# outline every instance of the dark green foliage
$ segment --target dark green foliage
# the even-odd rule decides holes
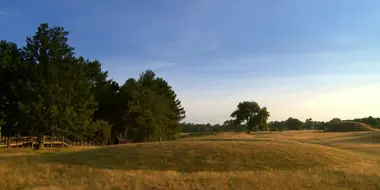
[[[28,121],[33,124],[31,127],[31,133],[40,137],[42,135],[63,135],[75,140],[82,139],[86,133],[87,127],[91,122],[93,113],[96,105],[95,100],[92,94],[92,87],[86,72],[86,63],[80,58],[78,59],[74,57],[73,48],[67,44],[68,38],[67,39],[68,32],[61,27],[54,27],[50,28],[47,24],[41,24],[36,33],[32,38],[27,38],[26,46],[24,49],[26,63],[33,68],[33,76],[30,80],[30,84],[28,90],[29,97],[26,105],[26,113],[28,117]]]
[[[380,128],[380,118],[376,118],[371,116],[368,117],[355,119],[352,121],[355,121],[363,123],[369,125],[374,128]]]
[[[332,123],[337,123],[342,121],[342,120],[338,118],[334,118],[329,122]]]
[[[163,79],[155,76],[154,72],[149,70],[141,74],[139,80],[129,79],[121,88],[115,81],[107,79],[108,75],[107,71],[102,71],[100,62],[88,60],[82,57],[75,57],[74,48],[68,45],[68,32],[61,27],[51,27],[47,24],[41,24],[34,36],[27,38],[25,47],[19,49],[16,44],[4,41],[0,43],[0,107],[1,134],[6,136],[19,135],[32,135],[38,137],[39,147],[43,147],[43,135],[64,136],[72,140],[87,140],[99,144],[104,144],[111,138],[122,137],[131,139],[135,141],[151,141],[171,139],[180,131],[180,121],[185,118],[185,112],[171,86]]]
[[[301,130],[303,126],[302,120],[301,122],[299,119],[298,119],[290,117],[291,118],[288,118],[285,122],[286,128],[290,130]]]
[[[268,128],[267,121],[270,115],[266,108],[260,108],[260,106],[255,102],[244,101],[239,103],[236,110],[232,113],[231,113],[230,117],[234,118],[234,121],[237,125],[244,124],[247,126],[248,133],[253,130],[268,130]]]
[[[96,145],[106,145],[108,139],[110,138],[111,134],[111,125],[109,125],[107,121],[102,120],[98,120],[92,122],[89,127],[88,139],[91,139],[94,143]]]
[[[4,119],[0,119],[0,140],[2,137],[2,133],[1,135],[2,129],[2,128],[5,124],[5,120]]]
[[[313,129],[318,130],[326,130],[327,126],[328,123],[324,122],[314,122],[314,126]]]
[[[108,75],[107,71],[101,71],[101,63],[98,61],[94,61],[84,60],[84,58],[80,58],[86,63],[86,71],[87,75],[91,82],[92,86],[92,91],[95,97],[97,104],[97,109],[94,114],[94,119],[107,121],[112,127],[111,136],[115,137],[123,132],[122,125],[122,121],[123,113],[122,115],[123,108],[119,94],[120,87],[115,81],[111,80],[107,80]]]
[[[323,130],[326,128],[326,124],[325,122],[317,121],[313,121],[310,117],[308,120],[307,118],[305,123],[297,119],[293,118],[289,118],[288,120],[284,121],[277,121],[269,122],[269,124],[268,124],[271,131],[276,131],[295,130],[302,130],[300,129],[309,130]]]
[[[303,129],[309,129],[307,130],[314,129],[315,123],[316,122],[313,122],[312,118],[308,118],[308,120],[307,118],[304,124]]]
[[[280,121],[272,121],[274,122],[269,122],[268,125],[270,130],[273,131],[283,131],[288,130],[285,122],[284,121],[278,122]]]
[[[29,72],[30,72],[28,67],[22,60],[23,52],[17,48],[17,45],[13,43],[9,43],[5,41],[1,41],[0,44],[0,121],[1,119],[3,124],[1,132],[3,136],[11,136],[17,133],[24,134],[28,131],[23,130],[24,128],[25,121],[23,117],[24,116],[23,111],[23,101],[27,98],[27,94],[25,90],[25,86],[27,85]]]
[[[186,123],[182,123],[180,127],[181,127],[181,132],[188,133],[199,133],[201,134],[206,133],[223,132],[232,131],[237,132],[241,132],[245,131],[246,126],[234,124],[231,120],[226,120],[223,125],[217,124],[213,125],[209,124],[202,124]]]
[[[185,116],[185,110],[181,107],[181,103],[177,98],[175,93],[164,79],[156,77],[153,71],[148,70],[140,74],[140,78],[138,80],[132,79],[127,80],[120,90],[120,94],[124,107],[124,115],[123,120],[124,132],[129,138],[139,142],[144,141],[168,140],[173,138],[176,133],[180,132],[180,122]]]
[[[261,109],[260,110],[257,116],[257,122],[259,125],[259,130],[263,131],[263,130],[265,131],[269,129],[268,126],[268,125],[267,121],[270,115],[266,107],[265,107]]]

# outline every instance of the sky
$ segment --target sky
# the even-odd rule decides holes
[[[62,1],[34,0],[30,1],[0,1],[0,39],[15,42],[20,45],[24,45],[26,36],[32,36],[40,23],[46,22],[53,26],[62,26],[69,31],[69,42],[75,49],[77,55],[100,60],[104,70],[108,70],[109,76],[121,84],[130,77],[136,77],[147,69],[151,69],[159,76],[168,81],[175,91],[187,113],[185,121],[197,123],[221,123],[229,118],[230,113],[235,110],[238,103],[242,101],[254,101],[268,108],[271,114],[270,120],[284,120],[291,116],[300,119],[329,120],[335,117],[346,119],[370,116],[380,117],[380,0],[320,0],[316,1],[296,0],[189,0],[185,1],[173,0],[122,0],[104,1],[100,0]]]

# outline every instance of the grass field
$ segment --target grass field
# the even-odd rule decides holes
[[[99,148],[72,148],[35,151],[28,149],[0,149],[0,189],[145,189],[264,189],[380,189],[380,131],[335,133],[316,131],[290,131],[288,132],[264,132],[248,134],[240,133],[219,133],[215,135],[191,137],[169,142],[132,144]]]

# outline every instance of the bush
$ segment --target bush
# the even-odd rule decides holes
[[[96,120],[91,123],[90,129],[92,130],[92,134],[90,138],[96,145],[105,145],[110,137],[111,133],[111,127],[112,127],[107,121],[101,120]]]

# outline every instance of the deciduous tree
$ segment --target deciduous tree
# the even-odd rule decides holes
[[[268,129],[267,125],[267,121],[270,115],[266,108],[265,107],[261,109],[257,102],[253,102],[245,101],[239,103],[236,110],[235,111],[231,113],[230,117],[234,118],[234,122],[239,125],[243,123],[243,124],[247,125],[247,127],[248,133],[254,129],[257,128],[264,130]]]

